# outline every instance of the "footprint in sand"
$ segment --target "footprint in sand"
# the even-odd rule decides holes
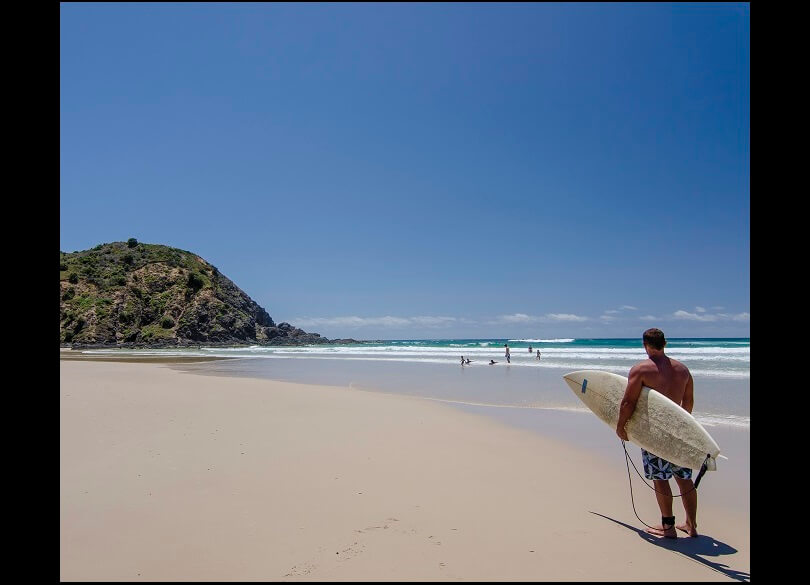
[[[284,577],[294,576],[298,576],[307,575],[316,568],[316,565],[308,564],[309,563],[299,566],[297,565],[292,568],[289,573],[285,574]]]

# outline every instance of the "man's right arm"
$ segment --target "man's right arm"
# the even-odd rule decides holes
[[[694,402],[694,394],[693,392],[694,388],[693,379],[690,372],[688,378],[684,394],[681,403],[681,407],[685,409],[687,412],[691,413],[693,408]]]
[[[616,432],[621,439],[625,441],[629,440],[626,431],[624,427],[634,411],[643,386],[643,379],[640,365],[635,365],[630,371],[628,377],[628,383],[622,400],[620,406]]]

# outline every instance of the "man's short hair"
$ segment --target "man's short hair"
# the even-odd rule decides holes
[[[666,343],[666,340],[663,331],[657,328],[650,328],[643,333],[643,343],[657,350],[663,349]]]

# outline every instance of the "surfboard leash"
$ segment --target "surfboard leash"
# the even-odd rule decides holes
[[[631,463],[635,471],[646,485],[655,492],[664,495],[669,495],[656,490],[654,486],[649,485],[645,479],[640,473],[627,452],[624,439],[620,439],[624,450],[628,475],[628,479],[630,488],[631,504],[635,515],[640,522],[649,528],[657,530],[657,528],[646,524],[639,516],[635,508],[634,501],[632,483],[632,478],[629,469]],[[692,489],[686,492],[681,493],[677,495],[669,494],[672,497],[681,497],[696,490],[701,479],[707,468],[707,463],[710,457],[708,454],[702,465],[696,480]]]

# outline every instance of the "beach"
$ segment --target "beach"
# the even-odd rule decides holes
[[[748,459],[723,461],[735,471],[708,473],[699,489],[698,538],[660,539],[647,535],[632,511],[623,456],[606,457],[597,449],[587,449],[583,434],[605,443],[605,431],[584,415],[543,411],[560,423],[545,435],[475,413],[417,397],[371,392],[348,387],[195,374],[165,364],[86,360],[60,360],[60,575],[62,580],[264,580],[566,580],[665,581],[748,580],[750,536],[748,497],[727,498],[747,476]],[[654,496],[635,476],[633,484],[636,511],[649,524],[660,520]],[[748,431],[726,432],[722,440],[746,452]],[[572,427],[565,415],[577,418],[579,442],[564,439]],[[676,498],[674,511],[679,521],[684,515]]]

